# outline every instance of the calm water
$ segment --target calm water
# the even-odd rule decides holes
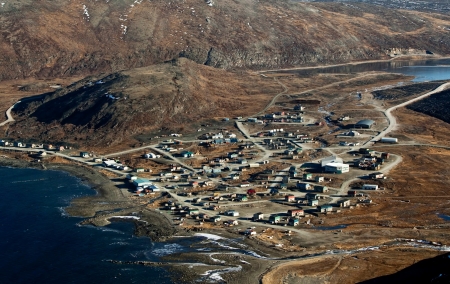
[[[73,197],[95,194],[93,190],[82,184],[78,179],[63,172],[4,168],[0,167],[0,189],[1,193],[0,208],[0,283],[161,283],[172,283],[166,271],[160,268],[127,265],[117,265],[104,261],[109,259],[120,260],[157,260],[159,256],[176,249],[167,244],[153,243],[147,238],[140,238],[132,236],[133,228],[132,223],[115,223],[105,228],[99,228],[76,225],[82,219],[66,216],[63,209]]]
[[[380,71],[396,73],[400,73],[409,76],[416,76],[412,81],[417,82],[444,80],[450,79],[450,59],[435,59],[431,60],[396,61],[364,63],[355,65],[351,65],[351,64],[333,67],[318,68],[287,71],[279,71],[283,73],[295,73],[304,76],[308,76],[323,73],[354,73],[374,71]]]

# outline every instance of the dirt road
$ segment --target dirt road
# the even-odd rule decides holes
[[[433,94],[441,92],[445,90],[449,87],[450,87],[450,83],[445,83],[440,86],[434,90],[423,95],[410,100],[400,104],[392,107],[384,111],[384,113],[387,118],[389,122],[389,124],[387,128],[382,131],[371,140],[370,140],[363,144],[363,145],[367,145],[369,143],[380,140],[383,137],[390,132],[396,128],[397,124],[396,118],[392,115],[392,111],[396,110],[398,108],[403,107],[410,104],[423,99]]]
[[[1,123],[0,122],[0,126],[3,126],[7,124],[8,123],[15,121],[11,114],[12,109],[19,103],[21,102],[19,101],[18,101],[7,110],[6,113],[7,120]]]

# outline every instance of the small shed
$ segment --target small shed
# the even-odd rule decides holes
[[[199,209],[189,209],[188,211],[190,216],[194,216],[199,215]]]
[[[253,214],[253,220],[262,220],[264,218],[264,214],[262,212],[258,212],[258,213]]]
[[[304,173],[303,176],[303,180],[312,180],[313,179],[313,175],[310,173]]]
[[[321,193],[325,193],[329,191],[329,190],[327,186],[316,185],[315,187],[314,185],[314,190]]]
[[[295,196],[293,195],[286,195],[285,197],[285,201],[290,202],[295,202]]]
[[[300,221],[300,220],[296,218],[293,218],[289,220],[289,225],[294,226],[295,226],[299,225]]]
[[[317,199],[311,199],[313,200],[308,200],[308,205],[311,206],[318,206],[319,202]]]
[[[231,216],[235,217],[239,216],[239,212],[235,210],[228,210],[225,214],[229,216]]]
[[[338,205],[341,207],[349,207],[350,205],[350,200],[348,199],[343,199],[345,200],[340,200],[338,201]]]
[[[89,152],[80,152],[80,157],[84,158],[88,158],[89,156]]]
[[[324,212],[331,212],[332,210],[332,206],[327,204],[324,205],[320,206],[319,205],[318,211],[323,213]]]
[[[278,223],[281,221],[281,216],[277,215],[273,215],[269,217],[269,222]]]
[[[318,199],[319,195],[314,193],[307,193],[305,196],[305,197],[307,200],[311,200]]]
[[[297,184],[297,188],[301,190],[312,190],[312,186],[310,184],[306,183],[304,183],[298,182]]]
[[[319,182],[324,182],[324,177],[322,176],[316,176],[315,179],[315,181],[321,183]]]
[[[211,223],[212,222],[216,222],[214,223],[221,221],[221,217],[219,216],[214,216],[210,218]]]

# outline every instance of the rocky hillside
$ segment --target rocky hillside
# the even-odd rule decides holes
[[[284,90],[272,79],[245,72],[234,73],[194,63],[190,60],[182,58],[167,63],[99,76],[91,76],[53,93],[25,100],[14,108],[15,123],[9,125],[6,133],[7,137],[19,138],[25,141],[44,141],[54,143],[63,141],[81,145],[110,145],[122,143],[133,136],[158,130],[180,132],[194,131],[204,122],[215,118],[220,121],[223,117],[243,116],[251,114],[256,110],[262,109],[275,94]]]
[[[364,4],[326,3],[304,3],[275,0],[254,1],[250,0],[175,0],[171,1],[151,0],[124,0],[120,1],[98,0],[47,1],[11,0],[0,5],[0,80],[35,76],[41,78],[96,74],[100,72],[113,72],[160,63],[180,57],[186,57],[198,63],[223,68],[272,68],[384,58],[390,50],[411,50],[428,51],[439,54],[450,54],[450,17],[410,11],[400,11]]]

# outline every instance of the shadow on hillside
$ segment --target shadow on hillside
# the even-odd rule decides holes
[[[450,283],[450,253],[446,253],[446,254],[431,258],[420,261],[408,267],[393,274],[379,277],[364,281],[359,283],[366,284],[391,283]]]

